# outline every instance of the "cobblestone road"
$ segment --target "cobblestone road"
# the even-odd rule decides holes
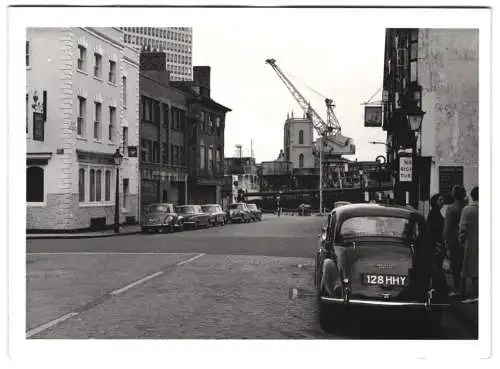
[[[320,329],[317,318],[313,286],[313,269],[312,258],[316,245],[316,238],[322,219],[318,217],[280,217],[268,216],[261,222],[164,235],[140,235],[101,239],[57,240],[27,240],[27,337],[34,338],[248,338],[254,339],[315,338],[372,338],[370,331],[348,335],[326,334]],[[453,317],[446,315],[442,338],[470,338],[470,333]]]

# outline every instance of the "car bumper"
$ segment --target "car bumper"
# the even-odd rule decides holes
[[[341,298],[326,297],[322,296],[320,299],[322,303],[333,304],[348,306],[361,306],[385,308],[402,308],[422,310],[439,310],[448,308],[451,305],[448,303],[435,303],[417,302],[395,301],[369,300],[353,299],[345,300]]]

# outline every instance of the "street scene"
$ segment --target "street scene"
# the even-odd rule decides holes
[[[353,23],[337,13],[330,15],[339,21],[315,20],[310,27],[297,27],[311,13],[290,12],[290,21],[277,31],[273,20],[258,26],[233,26],[166,23],[164,27],[137,27],[137,21],[126,27],[26,27],[26,339],[358,339],[479,340],[479,30],[475,28],[393,28],[360,9],[355,23],[373,22],[369,32],[355,33]]]
[[[183,339],[187,338],[308,339],[369,339],[380,338],[395,339],[412,338],[411,332],[387,322],[383,314],[374,315],[372,321],[360,326],[357,317],[353,317],[351,331],[324,332],[319,326],[314,278],[313,256],[316,248],[318,231],[325,219],[317,216],[308,217],[265,215],[262,221],[248,224],[233,224],[220,227],[173,234],[134,235],[102,238],[27,240],[27,336],[33,339],[52,338],[135,338]],[[437,338],[450,339],[477,339],[477,332],[471,323],[452,311],[445,314],[442,326]],[[429,339],[437,337],[419,337]]]

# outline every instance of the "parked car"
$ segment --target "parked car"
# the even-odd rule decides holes
[[[412,319],[405,322],[415,321],[419,322],[419,326],[432,331],[440,326],[443,309],[449,305],[446,293],[439,290],[436,282],[439,269],[433,267],[435,262],[434,247],[431,243],[424,217],[414,209],[374,204],[350,204],[335,209],[328,215],[326,224],[322,227],[319,239],[319,246],[315,258],[315,282],[319,303],[320,324],[326,330],[342,324],[345,319],[344,313],[354,312],[354,308],[364,316],[375,310],[384,309],[388,311],[409,313]],[[392,317],[390,312],[383,316]]]
[[[166,231],[173,232],[177,230],[182,230],[183,226],[175,209],[173,204],[163,203],[156,203],[147,206],[142,222],[141,227],[142,232],[147,232],[151,231],[162,232]]]
[[[254,219],[255,220],[261,221],[262,219],[262,212],[258,207],[256,204],[251,203],[247,203],[246,205]]]
[[[237,222],[246,223],[250,222],[253,218],[248,208],[245,203],[235,203],[230,205],[229,206],[227,212],[228,221],[231,222]]]
[[[210,204],[206,205],[202,205],[202,211],[210,215],[210,221],[211,225],[215,226],[218,225],[224,225],[226,222],[226,214],[223,210],[221,206],[217,204]]]
[[[200,205],[180,205],[176,206],[176,210],[181,219],[184,228],[188,227],[196,229],[202,227],[206,228],[210,227],[210,215],[203,212]]]

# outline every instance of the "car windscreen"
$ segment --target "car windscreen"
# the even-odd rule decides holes
[[[177,206],[176,209],[177,212],[180,213],[195,213],[196,211],[195,207],[193,206]]]
[[[361,237],[384,237],[400,239],[401,241],[411,239],[415,239],[418,235],[418,230],[417,223],[409,219],[400,217],[368,216],[358,216],[345,219],[340,227],[339,233],[340,239],[347,239]]]
[[[173,212],[173,210],[171,206],[159,204],[152,204],[154,205],[150,205],[147,209],[147,211],[151,213],[154,212],[164,212],[169,213]]]
[[[218,212],[219,210],[218,206],[212,205],[213,206],[207,205],[209,206],[202,206],[202,210],[205,212]]]

